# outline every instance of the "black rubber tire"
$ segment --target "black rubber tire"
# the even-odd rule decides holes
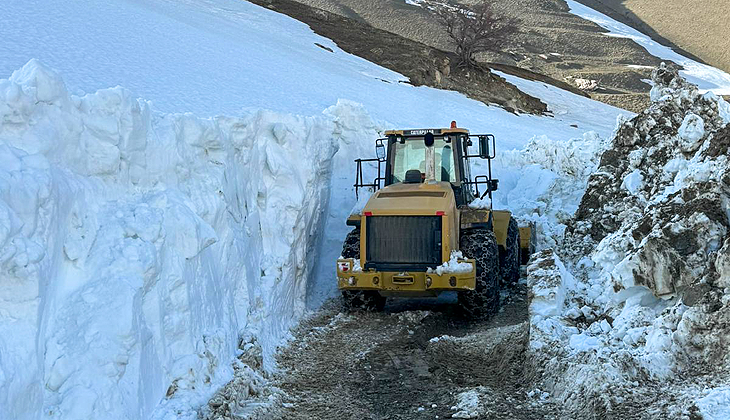
[[[479,228],[462,231],[460,239],[460,249],[464,257],[476,260],[476,290],[459,292],[458,300],[463,310],[474,316],[482,316],[495,312],[499,306],[500,277],[499,272],[499,251],[493,231],[483,228]]]
[[[342,290],[343,306],[346,311],[364,310],[369,311],[381,311],[384,307],[387,299],[375,291]],[[342,257],[360,259],[360,229],[355,229],[348,233],[343,244]]]
[[[504,285],[510,285],[515,283],[519,280],[520,274],[520,241],[518,224],[514,218],[510,218],[507,234],[507,246],[504,252],[500,252],[500,271]]]

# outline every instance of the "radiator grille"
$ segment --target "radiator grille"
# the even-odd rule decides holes
[[[368,263],[383,264],[419,264],[433,266],[441,264],[441,216],[368,216],[367,220],[366,243],[366,258]]]

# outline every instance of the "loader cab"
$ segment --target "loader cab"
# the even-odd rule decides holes
[[[429,159],[434,167],[433,180],[437,182],[449,182],[454,192],[457,206],[466,205],[476,198],[489,194],[497,188],[497,180],[491,179],[491,160],[494,156],[494,136],[488,134],[482,135],[471,135],[467,129],[457,128],[453,121],[450,129],[439,129],[393,130],[385,133],[386,137],[376,141],[376,159],[357,159],[358,171],[355,186],[356,190],[361,187],[370,187],[376,190],[382,187],[400,183],[426,182],[426,164]],[[469,162],[471,158],[487,159],[489,163],[489,174],[472,178]],[[378,177],[371,183],[366,184],[362,182],[362,162],[377,161],[378,167]],[[470,147],[475,139],[479,142],[479,154],[470,154]],[[385,167],[385,175],[381,176],[381,164]],[[430,147],[432,153],[427,153]]]

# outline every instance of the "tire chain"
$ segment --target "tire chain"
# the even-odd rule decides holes
[[[499,303],[499,286],[500,282],[499,269],[499,254],[495,236],[491,230],[483,229],[473,229],[461,233],[460,246],[462,253],[465,257],[475,259],[476,263],[476,290],[460,292],[458,297],[463,309],[473,315],[486,315],[497,310]]]
[[[507,246],[505,252],[500,254],[500,271],[502,275],[503,285],[515,284],[519,279],[520,273],[520,258],[519,229],[516,221],[514,218],[510,218],[507,234]]]

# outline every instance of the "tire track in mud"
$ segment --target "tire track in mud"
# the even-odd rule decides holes
[[[282,390],[282,399],[263,418],[290,419],[419,419],[450,418],[457,413],[465,418],[514,419],[558,418],[556,407],[527,396],[532,389],[524,374],[527,337],[527,307],[524,286],[519,286],[503,302],[500,312],[488,319],[472,320],[465,318],[453,303],[398,300],[389,303],[382,313],[341,313],[338,300],[330,301],[316,314],[303,322],[294,332],[295,338],[277,357],[280,370],[273,384]],[[459,394],[467,391],[479,397],[470,404],[456,406],[460,399]]]

